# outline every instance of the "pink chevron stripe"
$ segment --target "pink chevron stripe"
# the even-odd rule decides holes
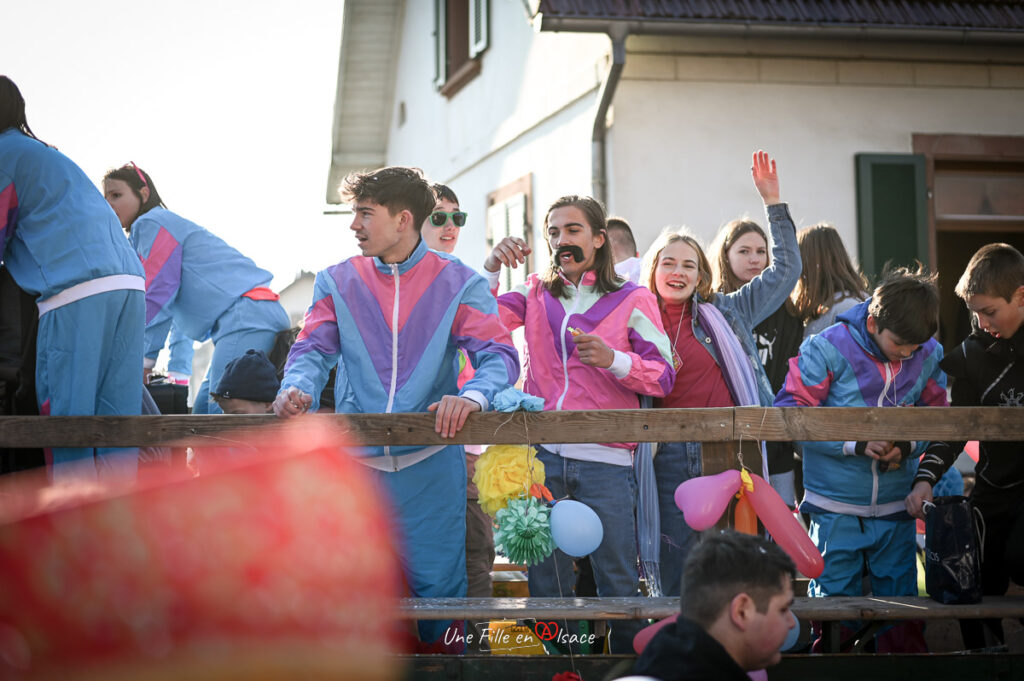
[[[814,385],[805,385],[799,366],[799,356],[789,359],[790,368],[785,381],[785,390],[796,403],[803,406],[818,406],[827,398],[833,377],[831,371],[821,383]]]
[[[0,192],[0,254],[2,254],[4,249],[4,245],[13,232],[12,220],[18,208],[18,200],[16,191],[14,185],[10,184]]]
[[[325,296],[313,304],[307,312],[305,317],[303,326],[297,337],[297,341],[306,339],[321,325],[326,322],[332,322],[336,323],[337,319],[333,303],[331,296]]]
[[[919,404],[924,404],[930,406],[939,406],[943,407],[948,406],[947,394],[946,390],[939,385],[935,380],[930,378],[926,383],[925,387],[919,400]]]
[[[463,304],[458,306],[453,325],[453,335],[460,336],[469,336],[479,339],[492,341],[513,347],[513,343],[509,332],[494,315],[485,313],[471,306]]]
[[[400,285],[400,305],[398,325],[400,333],[420,299],[427,291],[432,283],[446,266],[451,262],[429,252],[416,266],[415,277],[403,276]],[[394,276],[378,271],[372,258],[354,258],[354,265],[357,272],[380,306],[382,315],[390,329],[394,303]]]
[[[142,259],[146,275],[146,288],[149,289],[153,281],[179,244],[166,228],[161,226],[150,249],[148,257]]]

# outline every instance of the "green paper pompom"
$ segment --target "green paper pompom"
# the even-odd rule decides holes
[[[494,535],[495,549],[515,564],[537,565],[552,553],[555,547],[550,529],[549,508],[534,497],[511,499],[505,508],[498,510],[495,517],[497,528]]]

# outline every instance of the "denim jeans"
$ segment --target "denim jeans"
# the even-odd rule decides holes
[[[653,462],[657,485],[661,531],[660,564],[661,587],[665,596],[680,596],[682,569],[688,553],[698,540],[698,534],[685,523],[683,514],[676,505],[674,497],[676,488],[684,481],[702,476],[702,451],[700,442],[671,442],[660,444]]]
[[[637,487],[632,467],[564,458],[538,446],[538,457],[545,465],[545,484],[556,499],[569,497],[587,505],[597,514],[603,525],[603,539],[600,545],[590,556],[598,595],[604,597],[637,597],[639,586],[635,513]],[[572,558],[557,548],[553,554],[539,564],[528,568],[529,595],[536,597],[572,597],[575,583]],[[639,619],[609,622],[609,640],[611,653],[631,653],[633,636],[643,627]],[[569,623],[568,628],[574,630],[574,623]]]

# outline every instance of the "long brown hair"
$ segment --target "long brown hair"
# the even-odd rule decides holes
[[[853,264],[837,230],[831,223],[822,222],[797,232],[797,238],[803,266],[800,278],[792,294],[792,299],[799,317],[806,323],[819,317],[833,305],[838,294],[843,294],[863,300],[868,297],[868,285],[866,279]]]
[[[660,307],[664,307],[663,301],[657,289],[655,281],[655,272],[660,255],[664,249],[673,243],[682,242],[692,248],[697,254],[699,279],[695,288],[695,293],[699,295],[702,300],[710,302],[714,299],[715,294],[711,286],[712,280],[711,266],[698,240],[683,227],[666,227],[650,247],[643,257],[639,281],[641,285],[646,286],[656,297]]]
[[[557,208],[574,207],[580,210],[595,236],[599,234],[605,234],[604,244],[595,251],[595,258],[592,270],[596,275],[594,289],[602,295],[619,289],[625,281],[615,273],[611,242],[607,234],[606,215],[603,207],[595,198],[576,195],[568,195],[557,199],[548,209],[544,222],[546,230],[551,213]],[[561,275],[557,259],[552,257],[549,269],[541,275],[541,280],[549,292],[557,298],[566,297],[565,283]]]
[[[731,293],[739,289],[746,283],[738,278],[733,271],[729,261],[728,253],[737,240],[751,232],[757,233],[764,240],[767,253],[769,241],[767,236],[762,227],[749,219],[742,218],[730,221],[720,231],[711,247],[714,258],[712,262],[712,271],[713,277],[712,286],[716,291],[724,293]],[[766,257],[766,268],[770,263],[770,252]]]

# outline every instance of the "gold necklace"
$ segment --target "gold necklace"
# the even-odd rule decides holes
[[[685,319],[685,312],[690,301],[686,301],[683,305],[680,315],[680,319],[677,325],[677,330],[672,345],[672,349],[673,365],[674,371],[678,373],[682,366],[683,362],[677,350],[677,344],[682,324]]]

